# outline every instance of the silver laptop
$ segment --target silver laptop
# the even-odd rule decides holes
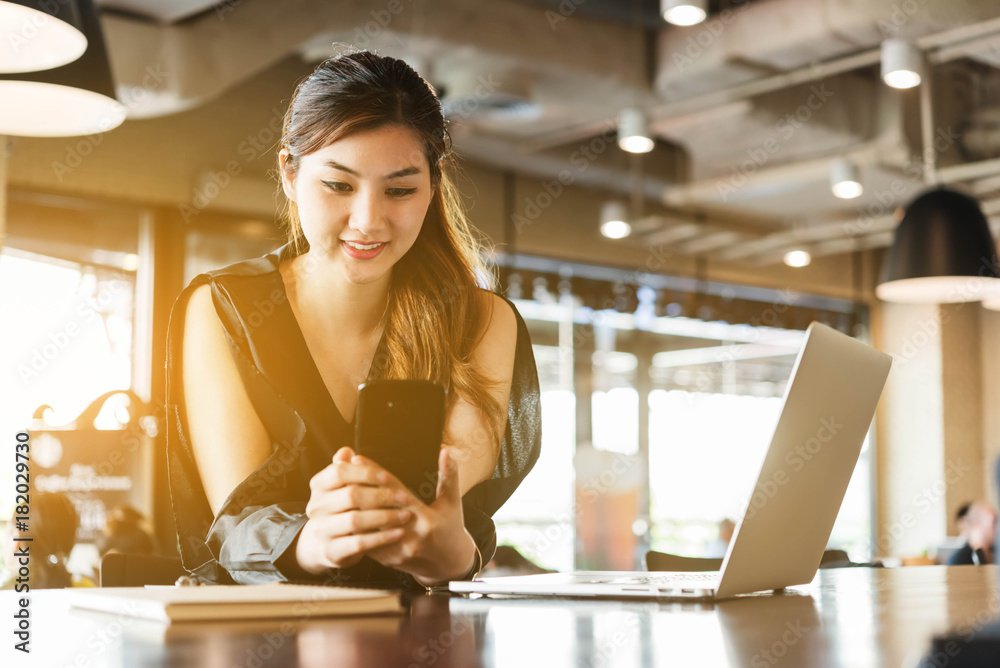
[[[809,327],[785,391],[781,411],[752,494],[723,559],[721,571],[702,573],[590,571],[499,577],[449,583],[452,592],[487,594],[680,598],[724,598],[809,583],[816,574],[891,366],[890,356],[815,321]]]

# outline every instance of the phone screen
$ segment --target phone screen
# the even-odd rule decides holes
[[[445,391],[442,385],[434,381],[414,380],[379,380],[361,386],[357,408],[355,425],[355,450],[376,462],[394,475],[425,503],[431,503],[436,498],[438,459],[443,437],[445,413]]]

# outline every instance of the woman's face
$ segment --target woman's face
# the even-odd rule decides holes
[[[301,157],[294,180],[282,161],[283,186],[287,196],[296,202],[303,233],[310,246],[310,254],[320,260],[332,263],[349,283],[366,284],[388,276],[392,267],[412,246],[419,233],[432,197],[429,166],[421,144],[414,133],[405,127],[393,125],[354,133],[338,140],[313,153]]]

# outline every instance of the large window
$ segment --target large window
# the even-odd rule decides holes
[[[559,381],[567,374],[561,368],[560,347],[535,344],[533,348],[540,381],[543,429],[542,456],[514,494],[494,517],[498,530],[498,544],[514,545],[527,557],[539,565],[552,570],[568,570],[573,569],[575,528],[573,495],[575,435],[575,397],[572,386]]]
[[[97,397],[110,390],[131,388],[132,360],[132,311],[134,279],[129,273],[106,268],[83,265],[6,248],[0,257],[0,320],[11,324],[0,331],[0,366],[3,379],[0,383],[0,400],[5,408],[0,414],[0,433],[10,435],[30,425],[34,411],[42,405],[51,407],[44,417],[49,424],[58,425],[70,422]],[[0,516],[8,517],[12,509],[13,495],[6,493],[0,501]],[[11,460],[2,462],[4,487],[9,490],[12,480]],[[115,428],[109,422],[104,428]]]

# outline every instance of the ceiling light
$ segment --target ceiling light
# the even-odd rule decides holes
[[[913,43],[904,39],[894,38],[883,41],[881,47],[881,75],[886,84],[894,88],[903,89],[911,88],[920,84],[923,65],[922,54]]]
[[[853,161],[843,158],[838,158],[831,163],[830,178],[831,190],[836,197],[843,199],[851,199],[859,197],[863,192],[863,187],[860,181],[858,166]]]
[[[618,118],[618,143],[621,149],[633,153],[647,153],[653,149],[654,143],[649,134],[645,115],[641,110],[634,108],[626,108],[621,111]]]
[[[997,296],[986,299],[982,301],[982,306],[987,309],[995,311],[1000,311],[1000,293],[998,293]]]
[[[707,0],[661,0],[661,14],[666,21],[672,24],[680,26],[691,26],[703,22],[707,15]]]
[[[104,132],[120,125],[125,119],[128,110],[115,98],[115,89],[99,21],[92,0],[76,0],[74,4],[79,11],[83,32],[87,40],[87,48],[81,57],[72,63],[52,69],[25,74],[0,74],[0,134],[38,137],[73,136]]]
[[[627,209],[623,203],[616,201],[609,201],[602,206],[601,215],[600,231],[603,236],[612,239],[620,239],[629,236],[631,232],[631,227],[627,220]]]
[[[888,253],[875,294],[884,301],[908,303],[949,303],[977,301],[1000,293],[1000,276],[997,272],[997,250],[986,219],[977,201],[962,193],[944,188],[937,188],[922,194],[907,206],[903,218],[896,229],[894,242]]]
[[[798,268],[808,266],[811,262],[811,256],[809,252],[799,249],[798,249],[787,252],[784,256],[784,263],[788,266]]]
[[[76,4],[68,0],[55,1],[33,0],[0,1],[0,60],[0,73],[28,72],[55,68],[69,63],[79,58],[87,48],[87,39],[81,30],[80,16]]]

